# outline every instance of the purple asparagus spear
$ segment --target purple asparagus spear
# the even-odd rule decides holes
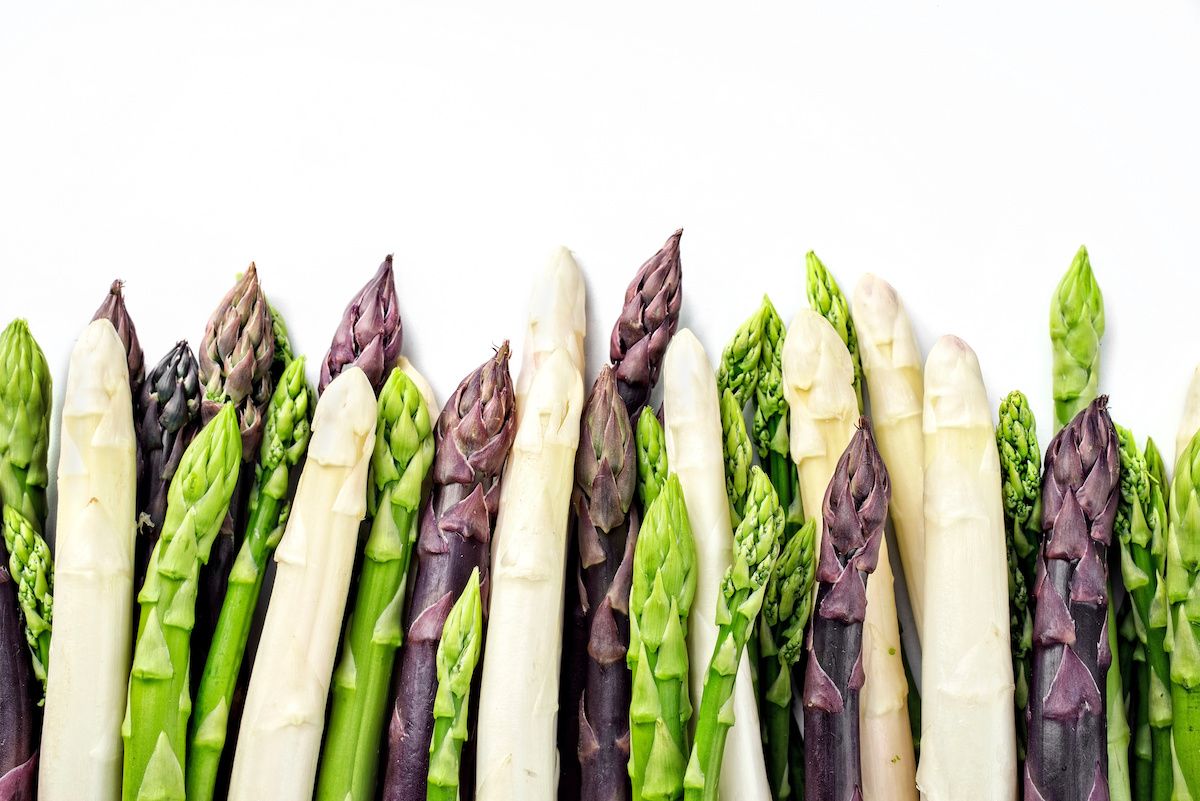
[[[362,288],[346,307],[327,356],[322,363],[318,390],[322,392],[328,383],[350,364],[358,365],[365,373],[377,393],[399,357],[402,341],[402,328],[393,276],[393,256],[388,254],[373,278]]]
[[[0,801],[34,801],[38,741],[37,722],[40,718],[36,705],[40,688],[36,691],[25,633],[25,629],[17,596],[17,587],[8,569],[9,554],[0,540]]]
[[[407,616],[407,635],[393,694],[395,701],[390,725],[383,801],[423,801],[426,797],[430,742],[433,729],[433,702],[437,687],[436,653],[445,619],[476,567],[483,578],[485,617],[490,559],[490,544],[498,508],[502,470],[515,434],[515,398],[508,365],[510,348],[505,342],[494,356],[463,380],[440,414],[435,432],[436,445],[431,494],[424,511],[416,550],[416,580]]]
[[[1107,410],[1107,398],[1101,396],[1084,409],[1051,441],[1046,455],[1042,492],[1042,544],[1035,585],[1036,612],[1034,617],[1032,686],[1029,695],[1027,751],[1024,780],[1024,801],[1104,801],[1108,800],[1105,683],[1111,659],[1107,627],[1107,554],[1120,495],[1119,441]]]
[[[866,611],[866,583],[877,564],[890,498],[888,473],[877,450],[868,421],[864,418],[839,461],[825,496],[822,510],[823,528],[816,577],[819,583],[808,641],[808,654],[804,685],[805,795],[807,801],[862,801],[859,728],[859,693],[863,684],[862,629]]]
[[[617,388],[632,419],[648,401],[651,390],[657,381],[664,354],[677,326],[682,301],[681,284],[681,265],[679,247],[682,234],[682,228],[673,234],[659,251],[641,266],[626,292],[624,305],[610,338],[610,358],[615,368]]]
[[[136,329],[126,307],[123,295],[123,282],[118,279],[112,282],[109,293],[93,316],[92,320],[107,319],[112,323],[127,354],[127,364],[132,396],[136,404],[139,395],[139,391],[144,375],[144,355],[138,340]]]

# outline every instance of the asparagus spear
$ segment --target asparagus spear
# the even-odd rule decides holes
[[[1139,720],[1139,726],[1148,725],[1151,756],[1151,801],[1169,801],[1174,783],[1171,730],[1173,721],[1170,672],[1170,653],[1165,653],[1165,662],[1152,653],[1160,649],[1167,652],[1166,641],[1170,627],[1169,604],[1166,595],[1167,547],[1169,518],[1166,501],[1170,488],[1163,459],[1153,439],[1148,437],[1144,454],[1150,489],[1147,511],[1144,517],[1150,529],[1148,548],[1152,557],[1153,573],[1143,570],[1154,582],[1148,616],[1144,617],[1147,635],[1147,669],[1142,688],[1147,700]],[[1148,538],[1140,529],[1133,534],[1136,544]]]
[[[1053,348],[1053,387],[1056,427],[1063,427],[1094,399],[1098,390],[1100,341],[1105,329],[1103,297],[1092,270],[1086,247],[1081,246],[1057,288],[1051,302],[1050,331]]]
[[[396,364],[402,344],[402,327],[393,275],[393,257],[389,254],[381,264],[375,275],[347,305],[326,358],[322,361],[318,391],[323,393],[326,386],[350,364],[362,368],[377,393]]]
[[[55,608],[56,635],[51,644],[51,659],[56,668],[49,674],[39,781],[41,801],[117,801],[121,791],[121,722],[124,712],[131,656],[132,560],[135,536],[136,448],[126,352],[116,330],[106,318],[89,324],[72,351],[65,393],[60,438],[56,540],[58,563]]]
[[[1111,541],[1120,488],[1118,441],[1103,396],[1081,411],[1052,441],[1047,451],[1042,494],[1042,526],[1045,534],[1035,591],[1034,658],[1029,717],[1029,745],[1025,768],[1026,795],[1035,792],[1048,801],[1108,798],[1106,729],[1101,688],[1112,656],[1108,643],[1107,547]]]
[[[1117,425],[1120,462],[1120,498],[1114,524],[1114,533],[1119,541],[1121,573],[1129,598],[1127,606],[1141,656],[1134,664],[1140,679],[1131,685],[1136,688],[1140,721],[1133,775],[1136,798],[1152,801],[1170,801],[1172,782],[1170,746],[1170,669],[1165,647],[1165,606],[1156,615],[1154,607],[1165,560],[1165,540],[1161,529],[1165,516],[1161,491],[1131,433]]]
[[[126,354],[127,370],[134,405],[134,420],[139,417],[136,405],[144,375],[144,355],[137,336],[136,328],[128,312],[123,295],[123,282],[118,279],[112,282],[109,292],[91,320],[106,319],[112,324],[116,332]]]
[[[1200,660],[1200,647],[1196,644],[1200,629],[1200,613],[1196,609],[1196,584],[1200,566],[1200,434],[1194,436],[1178,460],[1172,482],[1169,506],[1169,524],[1166,552],[1165,590],[1169,619],[1165,643],[1170,655],[1173,718],[1172,729],[1175,777],[1173,798],[1200,798]]]
[[[1017,792],[1016,749],[1005,546],[1000,466],[990,406],[975,353],[957,337],[942,337],[932,349],[925,364],[923,421],[925,472],[926,602],[922,633],[922,744],[917,779],[924,801],[1013,801]]]
[[[201,396],[197,362],[186,341],[180,341],[149,373],[139,388],[141,416],[137,420],[137,433],[143,466],[138,488],[138,534],[134,571],[134,587],[141,586],[166,513],[168,490],[184,452],[198,431]]]
[[[138,596],[141,611],[123,730],[124,742],[123,798],[127,801],[152,798],[168,801],[182,801],[185,795],[184,778],[187,727],[191,706],[188,668],[193,615],[201,565],[208,557],[233,495],[241,462],[241,440],[235,407],[229,404],[210,421],[187,448],[169,490],[167,512],[158,544],[154,550],[145,583]]]
[[[682,302],[680,246],[681,229],[673,234],[659,251],[641,266],[627,289],[623,308],[610,336],[610,358],[614,366],[618,390],[631,417],[647,403],[658,376],[667,347],[676,330]]]
[[[15,582],[8,568],[8,553],[0,540],[0,799],[7,801],[34,801],[38,743],[36,683],[28,653]]]
[[[775,492],[765,473],[755,465],[751,470],[744,512],[734,536],[733,562],[723,577],[716,612],[718,627],[716,643],[708,665],[695,728],[695,739],[685,777],[686,798],[713,801],[719,798],[719,782],[727,733],[734,722],[733,710],[726,708],[732,697],[743,650],[754,632],[768,581],[774,569],[784,525],[784,515]]]
[[[383,798],[387,801],[417,801],[425,797],[433,719],[432,711],[436,688],[436,650],[447,613],[475,567],[480,569],[485,588],[490,567],[490,543],[499,499],[500,475],[515,434],[514,392],[508,368],[509,348],[505,342],[494,356],[465,378],[444,407],[436,425],[431,495],[423,511],[416,548],[416,579],[406,618],[406,642],[391,695],[393,711],[390,722]]]
[[[430,766],[427,796],[428,801],[455,801],[459,798],[460,764],[462,748],[468,736],[467,712],[473,677],[481,651],[483,634],[479,571],[477,567],[472,572],[466,587],[448,614],[436,655],[438,685],[433,706],[434,728],[430,746]]]
[[[862,636],[867,604],[867,582],[880,557],[890,491],[887,473],[865,418],[839,461],[824,498],[822,514],[825,529],[816,574],[818,585],[813,623],[808,636],[808,653],[803,692],[806,751],[806,798],[812,801],[856,801],[862,798],[859,739],[859,692],[863,687]]]
[[[388,691],[397,651],[402,641],[401,623],[409,570],[426,478],[435,456],[431,414],[415,383],[397,367],[379,392],[377,431],[369,485],[368,514],[372,518],[354,607],[345,630],[341,660],[335,672],[332,707],[317,786],[317,801],[369,801],[374,798]]]
[[[1182,455],[1193,437],[1200,428],[1200,366],[1197,366],[1194,371],[1185,396],[1184,406],[1176,436],[1174,457],[1177,461]]]
[[[720,392],[730,391],[739,405],[743,407],[754,397],[762,367],[761,363],[764,350],[764,317],[771,304],[765,295],[762,304],[735,332],[733,337],[724,348],[717,371],[717,385]]]
[[[212,648],[205,659],[190,728],[189,753],[186,776],[188,799],[203,801],[213,798],[229,728],[236,730],[239,721],[233,713],[234,696],[249,637],[253,614],[259,599],[269,557],[277,545],[290,513],[287,497],[292,474],[307,448],[310,435],[310,391],[304,371],[305,362],[302,356],[292,361],[283,373],[266,410],[264,433],[251,491],[246,532],[231,574],[215,629]]]
[[[682,798],[688,746],[687,727],[692,711],[688,689],[688,620],[696,592],[698,558],[682,487],[677,475],[669,475],[659,496],[649,506],[639,536],[634,556],[628,660],[632,675],[630,775],[634,800],[659,799],[666,801]]]
[[[745,423],[743,404],[739,403],[731,390],[727,388],[721,393],[720,412],[724,456],[726,492],[729,503],[731,525],[736,529],[743,516],[745,503],[750,489],[750,474],[753,457],[752,448]]]
[[[786,531],[788,538],[794,536],[803,520],[797,469],[790,454],[789,406],[785,396],[782,365],[784,334],[783,321],[768,298],[764,297],[762,307],[762,352],[755,389],[755,410],[753,424],[753,434],[757,444],[759,457],[764,463],[787,516]]]
[[[357,531],[366,511],[366,481],[375,439],[376,398],[366,374],[356,367],[345,370],[329,384],[314,410],[310,446],[287,523],[276,553],[277,570],[239,728],[228,801],[309,801],[313,798],[328,695],[357,546]]]
[[[807,282],[807,290],[810,306],[830,323],[849,352],[854,372],[853,384],[859,408],[863,407],[862,396],[863,371],[859,350],[858,337],[854,322],[850,315],[849,306],[836,281],[813,251],[809,251],[806,256]]]
[[[52,392],[49,368],[43,353],[31,334],[25,321],[17,319],[0,334],[0,502],[3,506],[3,537],[8,556],[7,565],[18,588],[18,596],[32,658],[34,674],[45,688],[52,617],[52,567],[49,549],[42,535],[46,514],[47,458]]]
[[[996,436],[1001,466],[1009,588],[1010,639],[1015,683],[1014,699],[1016,728],[1018,741],[1018,771],[1025,757],[1027,735],[1026,714],[1031,673],[1033,619],[1029,593],[1035,584],[1040,522],[1041,459],[1034,417],[1025,394],[1014,390],[1001,402]]]
[[[660,493],[668,475],[667,453],[664,428],[656,415],[643,411],[638,417],[636,434],[638,493],[639,500],[643,509],[648,509]]]

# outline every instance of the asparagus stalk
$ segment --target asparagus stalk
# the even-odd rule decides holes
[[[52,568],[49,549],[42,535],[46,514],[47,458],[52,392],[49,368],[43,353],[31,334],[25,321],[17,319],[0,334],[0,502],[3,506],[3,538],[8,557],[7,565],[16,584],[34,673],[45,688],[53,607]]]
[[[767,310],[772,308],[768,299],[764,296],[763,302],[753,315],[741,325],[723,350],[716,377],[719,392],[730,391],[739,405],[743,407],[754,398],[762,367],[764,327]]]
[[[719,786],[726,736],[734,721],[725,708],[732,698],[743,650],[754,632],[768,581],[774,569],[784,528],[784,515],[775,492],[765,473],[755,465],[751,471],[743,516],[735,532],[733,561],[723,577],[716,615],[718,627],[717,640],[707,668],[695,729],[695,738],[685,777],[686,798],[713,801],[719,798]]]
[[[759,363],[758,378],[755,388],[755,410],[753,424],[753,434],[757,444],[759,457],[765,464],[786,515],[786,533],[789,538],[793,537],[803,520],[797,468],[790,455],[790,436],[789,409],[785,394],[782,363],[783,359],[784,327],[783,321],[768,298],[764,297],[762,307],[762,357]]]
[[[127,367],[135,420],[140,416],[137,405],[141,386],[144,378],[144,354],[139,342],[135,326],[128,312],[123,295],[123,282],[118,279],[112,282],[109,292],[91,320],[106,319],[112,324],[126,355]]]
[[[363,370],[351,367],[331,382],[315,408],[308,454],[285,529],[276,553],[277,571],[246,698],[228,796],[230,801],[309,801],[313,796],[328,693],[356,550],[358,527],[366,512],[366,480],[375,439],[376,405],[374,392]]]
[[[909,598],[919,633],[924,607],[925,554],[924,550],[922,401],[923,389],[921,353],[908,315],[895,289],[878,277],[868,274],[859,281],[854,291],[852,306],[863,370],[870,395],[872,420],[880,453],[889,468],[892,490],[890,517],[894,527]]]
[[[213,798],[229,729],[239,721],[232,713],[235,693],[251,629],[252,618],[260,596],[268,559],[278,544],[289,515],[287,496],[292,474],[307,448],[310,435],[310,391],[304,374],[305,362],[302,356],[293,360],[282,374],[266,411],[263,437],[248,508],[248,523],[217,621],[212,648],[205,661],[191,723],[186,778],[188,799],[203,801]]]
[[[136,446],[126,352],[114,326],[104,318],[91,322],[72,350],[65,394],[60,439],[56,541],[58,563],[55,599],[55,625],[58,636],[51,642],[50,657],[56,668],[49,674],[39,778],[41,801],[117,801],[121,792],[121,723],[124,712],[131,655],[132,564],[135,535]]]
[[[1008,590],[1000,469],[990,407],[976,356],[966,343],[955,337],[942,337],[928,355],[924,375],[924,413],[926,580],[922,673],[922,739],[917,781],[924,801],[1013,801],[1017,794],[1012,663],[1009,647]]]
[[[124,742],[123,798],[127,801],[152,798],[168,801],[182,801],[185,795],[184,778],[187,727],[191,706],[188,669],[193,614],[201,564],[207,559],[234,492],[241,460],[241,441],[235,408],[231,405],[219,412],[199,433],[184,454],[169,491],[167,512],[159,542],[155,547],[145,583],[138,596],[141,612],[130,680],[128,704],[122,730]]]
[[[479,568],[486,589],[490,570],[490,546],[500,492],[502,470],[515,434],[514,392],[508,368],[509,348],[505,342],[493,357],[464,378],[441,412],[435,431],[435,453],[430,497],[422,515],[416,549],[416,576],[406,619],[407,634],[391,696],[392,712],[389,729],[385,780],[382,795],[385,801],[418,801],[425,797],[433,722],[432,710],[437,686],[436,650],[448,610],[464,588],[472,569]]]
[[[1053,348],[1053,388],[1056,426],[1062,428],[1095,398],[1098,390],[1100,342],[1105,330],[1103,297],[1092,270],[1086,247],[1081,246],[1057,288],[1051,302],[1050,331]]]
[[[631,616],[628,661],[632,674],[630,775],[634,800],[657,799],[668,801],[683,798],[687,745],[687,725],[692,712],[688,688],[688,621],[697,590],[698,556],[681,483],[672,473],[647,511],[635,550],[630,604]]]
[[[1146,697],[1139,723],[1148,725],[1151,758],[1150,801],[1169,801],[1173,792],[1174,782],[1172,746],[1172,731],[1173,716],[1170,673],[1170,655],[1166,645],[1170,629],[1169,603],[1166,596],[1167,546],[1169,521],[1166,500],[1170,487],[1164,462],[1153,438],[1147,438],[1144,456],[1149,482],[1149,503],[1143,516],[1150,531],[1148,538],[1136,522],[1132,540],[1138,548],[1149,547],[1152,570],[1142,569],[1153,583],[1149,612],[1142,619],[1146,625],[1147,662],[1145,680],[1142,687]],[[1157,655],[1159,649],[1165,653],[1161,660]]]
[[[1035,591],[1034,658],[1029,717],[1029,747],[1025,767],[1026,796],[1035,792],[1047,800],[1108,798],[1108,753],[1102,689],[1111,654],[1108,635],[1107,548],[1111,541],[1120,488],[1118,442],[1102,396],[1083,410],[1052,440],[1047,452],[1042,494],[1042,527],[1045,534]]]
[[[735,530],[742,519],[749,489],[753,453],[745,422],[743,404],[739,403],[730,388],[722,391],[720,402],[720,414],[724,455],[726,493],[729,503],[731,525]]]
[[[1169,604],[1169,620],[1165,643],[1170,654],[1173,752],[1174,756],[1174,799],[1200,798],[1200,714],[1200,647],[1196,644],[1200,630],[1200,613],[1196,609],[1196,583],[1200,568],[1200,478],[1200,434],[1194,436],[1179,458],[1172,483],[1169,505],[1169,525],[1166,549],[1165,599]]]
[[[668,475],[666,436],[662,425],[657,416],[644,411],[638,417],[636,433],[638,492],[638,497],[643,509],[648,509],[661,492]]]
[[[859,696],[864,680],[862,637],[868,602],[867,595],[868,578],[880,559],[890,491],[888,476],[865,419],[838,463],[822,504],[824,532],[816,575],[818,586],[813,623],[808,636],[808,653],[803,695],[806,750],[806,798],[812,801],[850,801],[864,798],[860,773]]]
[[[624,306],[610,336],[610,358],[614,366],[618,390],[631,417],[649,401],[651,391],[657,382],[664,354],[677,327],[682,302],[680,246],[681,228],[671,236],[660,250],[640,267],[626,291]]]
[[[396,364],[402,344],[402,328],[393,274],[393,257],[389,254],[381,264],[373,278],[365,284],[346,307],[327,356],[322,362],[318,390],[323,393],[328,384],[349,365],[355,365],[364,371],[374,389],[378,392]]]
[[[850,354],[854,375],[853,385],[859,408],[863,407],[862,398],[863,370],[860,355],[858,337],[854,321],[850,316],[849,305],[836,281],[813,251],[809,251],[806,256],[807,290],[810,306],[830,323]]]
[[[709,660],[717,641],[718,628],[715,613],[723,575],[732,562],[732,535],[728,502],[724,490],[724,471],[719,403],[714,372],[696,336],[685,329],[675,336],[664,360],[664,402],[668,461],[677,475],[688,501],[688,518],[697,543],[697,584],[692,628],[688,640],[691,697],[701,698]],[[729,712],[737,722],[729,732],[720,784],[723,796],[754,801],[771,798],[762,748],[757,706],[748,658],[743,654]]]
[[[1175,445],[1175,459],[1178,460],[1183,454],[1194,435],[1200,430],[1200,366],[1197,366],[1190,381],[1185,398],[1184,406],[1176,436]]]
[[[434,441],[429,410],[414,382],[397,367],[379,392],[378,419],[369,488],[368,512],[373,521],[366,544],[355,604],[344,634],[341,660],[334,674],[333,703],[317,786],[317,801],[370,801],[375,795],[381,736],[385,722],[387,698],[396,652],[402,641],[401,623],[412,551],[415,544],[424,485],[434,457]]]
[[[1024,773],[1021,764],[1025,758],[1027,737],[1026,715],[1032,666],[1031,661],[1033,625],[1032,606],[1029,595],[1035,583],[1041,520],[1040,508],[1041,460],[1034,417],[1027,398],[1019,391],[1013,391],[1001,402],[996,436],[1001,467],[1009,589],[1010,639],[1015,686],[1014,691],[1015,723],[1018,740],[1018,770]]]
[[[505,470],[492,563],[489,618],[479,696],[489,701],[479,709],[476,792],[480,801],[515,798],[546,801],[556,794],[556,703],[560,689],[557,667],[561,664],[567,523],[583,400],[581,366],[584,319],[582,275],[566,249],[561,250],[533,292],[526,351],[518,381],[518,421],[512,456]]]
[[[180,341],[148,374],[139,389],[141,415],[137,419],[137,433],[143,465],[138,488],[138,533],[134,569],[134,587],[141,587],[153,549],[158,540],[166,512],[169,486],[179,466],[183,453],[199,429],[199,414],[201,394],[197,362],[186,341]]]
[[[1141,679],[1135,683],[1140,721],[1133,775],[1136,797],[1150,801],[1170,801],[1172,786],[1170,743],[1170,669],[1165,647],[1165,604],[1156,615],[1155,602],[1165,561],[1165,538],[1161,530],[1165,515],[1161,491],[1147,464],[1148,460],[1139,450],[1131,432],[1116,425],[1120,460],[1120,498],[1114,524],[1114,533],[1119,541],[1121,573],[1129,598],[1127,607],[1142,658],[1134,663]]]
[[[28,653],[15,582],[8,568],[8,553],[0,540],[0,798],[4,801],[34,801],[38,743],[36,683]]]
[[[430,748],[430,766],[427,801],[457,801],[459,794],[461,752],[468,737],[467,715],[472,682],[482,646],[483,632],[479,569],[475,567],[463,592],[448,614],[436,655],[438,684],[433,710],[435,722]]]

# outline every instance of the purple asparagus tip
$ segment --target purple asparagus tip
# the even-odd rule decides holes
[[[112,282],[109,292],[91,320],[107,319],[112,323],[127,354],[127,365],[133,397],[136,403],[138,389],[144,376],[144,355],[138,339],[136,328],[128,312],[123,295],[123,283],[119,278]]]
[[[319,385],[320,392],[350,364],[361,367],[377,393],[399,357],[402,343],[402,327],[393,275],[393,256],[388,254],[373,278],[359,291],[346,308],[336,331],[329,351],[322,364]]]
[[[624,304],[610,338],[610,358],[614,366],[618,390],[632,418],[645,405],[658,378],[665,351],[677,328],[682,299],[681,286],[681,264],[679,247],[683,229],[678,229],[659,251],[641,266],[627,289]]]

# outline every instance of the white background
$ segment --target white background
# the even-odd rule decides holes
[[[441,399],[506,336],[520,344],[528,286],[553,244],[568,244],[587,271],[590,373],[599,368],[627,280],[676,227],[684,226],[685,324],[697,330],[712,357],[767,291],[787,319],[803,302],[803,253],[814,248],[849,292],[862,272],[876,271],[900,289],[926,348],[942,333],[956,332],[977,348],[993,398],[1019,386],[1033,398],[1046,440],[1050,425],[1048,300],[1079,244],[1087,243],[1108,304],[1103,382],[1117,419],[1171,448],[1185,385],[1200,354],[1195,234],[1200,226],[1200,6],[1194,0],[1002,3],[794,3],[396,4],[257,3],[251,8],[179,3],[9,4],[0,18],[0,316],[27,316],[61,380],[70,347],[115,276],[126,278],[128,302],[151,364],[181,336],[197,342],[212,307],[251,259],[313,366],[323,354],[345,304],[388,252],[395,252],[407,353],[431,379]]]

